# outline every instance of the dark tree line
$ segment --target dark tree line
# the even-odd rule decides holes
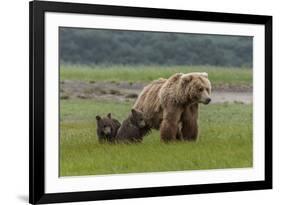
[[[60,58],[63,63],[84,64],[123,64],[162,65],[203,65],[226,66],[235,66],[239,67],[243,66],[252,67],[252,37],[228,36],[169,33],[153,32],[131,31],[104,30],[86,29],[60,28]]]

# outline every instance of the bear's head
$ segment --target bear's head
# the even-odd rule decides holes
[[[142,112],[135,109],[132,109],[131,111],[131,115],[130,120],[133,124],[140,128],[144,128],[146,125],[146,123],[144,119],[144,114]]]
[[[180,78],[180,84],[183,96],[187,97],[188,102],[191,103],[198,103],[209,104],[211,100],[211,84],[208,78],[208,74],[204,72],[203,73],[195,72],[194,73],[182,74]]]
[[[111,135],[112,129],[112,124],[111,113],[107,113],[109,114],[105,117],[103,117],[103,118],[98,115],[96,116],[97,124],[97,128],[98,132],[105,136],[107,136]]]

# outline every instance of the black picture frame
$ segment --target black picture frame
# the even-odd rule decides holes
[[[29,5],[30,18],[29,21],[30,28],[29,29],[30,54],[29,58],[30,64],[30,87],[30,105],[29,109],[30,135],[29,150],[30,154],[29,159],[29,202],[35,204],[99,200],[147,197],[175,195],[206,193],[238,191],[268,189],[272,189],[272,17],[270,16],[239,14],[193,11],[145,8],[86,4],[38,1],[32,1]],[[193,20],[213,22],[217,21],[220,22],[258,24],[265,26],[265,128],[265,180],[261,181],[255,181],[228,183],[188,185],[160,187],[146,188],[122,189],[118,190],[94,191],[63,193],[45,193],[45,166],[44,153],[45,149],[44,144],[45,103],[44,44],[45,20],[44,16],[45,12],[79,13],[80,14],[96,14],[116,16],[146,17],[153,18]]]

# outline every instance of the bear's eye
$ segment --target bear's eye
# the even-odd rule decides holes
[[[199,91],[202,92],[203,90],[202,86],[201,88],[200,86]]]

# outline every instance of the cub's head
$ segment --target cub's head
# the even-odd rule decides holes
[[[194,72],[195,73],[182,74],[180,80],[180,85],[184,95],[185,96],[187,97],[189,102],[194,103],[198,103],[209,104],[211,101],[211,96],[210,98],[211,92],[211,84],[208,78],[208,74],[204,72],[200,73]]]
[[[132,109],[131,112],[131,117],[130,119],[133,124],[140,128],[144,128],[146,126],[146,122],[145,122],[143,113],[142,112],[135,109]]]
[[[99,133],[105,136],[107,136],[111,135],[112,131],[112,124],[111,113],[110,113],[105,117],[103,117],[103,118],[98,115],[96,116],[97,124],[97,129]]]

